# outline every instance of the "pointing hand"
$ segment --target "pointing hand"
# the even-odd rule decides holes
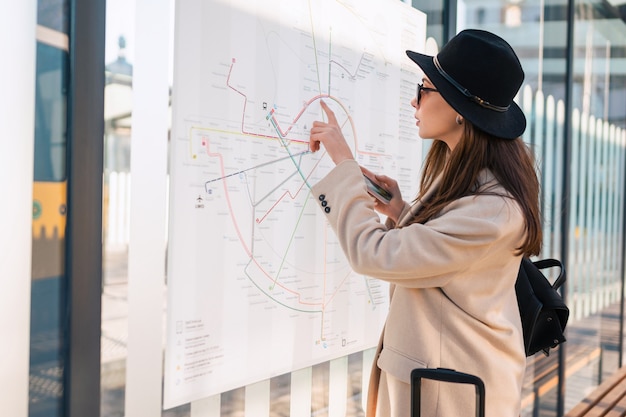
[[[314,121],[311,129],[309,145],[311,151],[316,153],[320,148],[320,143],[322,143],[334,163],[337,164],[347,159],[354,159],[353,155],[342,133],[334,113],[324,101],[320,100],[321,106],[328,118],[328,122]]]

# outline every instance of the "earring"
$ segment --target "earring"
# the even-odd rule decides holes
[[[457,125],[462,125],[463,122],[463,118],[459,115],[457,115],[455,121]]]

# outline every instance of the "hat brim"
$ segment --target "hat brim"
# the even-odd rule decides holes
[[[510,106],[507,111],[501,112],[496,111],[481,106],[464,95],[453,85],[442,76],[437,69],[433,60],[433,56],[423,54],[412,51],[406,51],[408,57],[412,60],[419,66],[447,103],[461,115],[479,129],[494,136],[506,139],[514,139],[522,135],[526,127],[526,119],[522,110],[515,102],[511,102]]]

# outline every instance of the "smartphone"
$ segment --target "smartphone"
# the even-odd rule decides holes
[[[367,187],[369,193],[383,203],[388,204],[392,198],[392,194],[387,190],[383,188],[368,177],[364,173],[364,177]]]

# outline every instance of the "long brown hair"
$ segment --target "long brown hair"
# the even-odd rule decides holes
[[[424,207],[416,215],[412,222],[424,223],[438,213],[451,202],[462,197],[478,193],[487,194],[489,190],[478,190],[478,176],[482,170],[489,169],[500,183],[520,205],[525,219],[525,239],[521,246],[517,248],[517,253],[527,256],[538,255],[541,249],[542,235],[539,202],[539,182],[535,168],[534,158],[530,149],[521,139],[507,140],[495,137],[473,127],[466,119],[464,135],[451,153],[446,143],[437,140],[433,143],[425,161],[418,199],[422,199],[437,177],[442,174],[442,179],[439,187],[428,201],[423,201]]]

